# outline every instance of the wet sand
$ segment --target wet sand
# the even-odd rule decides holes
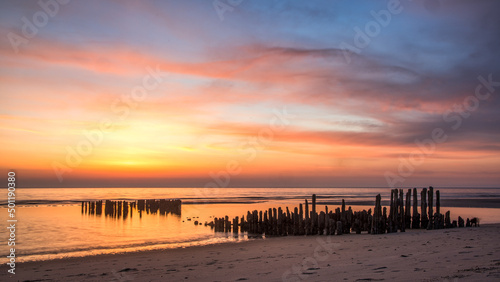
[[[16,265],[16,274],[9,279],[6,265],[1,266],[0,280],[5,281],[29,280],[50,281],[204,281],[384,281],[500,281],[500,223],[473,228],[459,228],[428,231],[424,230],[410,230],[404,233],[395,233],[378,235],[356,234],[333,236],[286,237],[262,239],[238,243],[230,243],[160,251],[154,251],[64,259],[49,261],[20,263]]]

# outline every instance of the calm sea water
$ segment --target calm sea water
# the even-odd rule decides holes
[[[225,242],[238,242],[250,239],[246,233],[235,236],[231,234],[215,233],[208,227],[193,224],[194,220],[202,222],[210,222],[214,216],[219,217],[227,215],[231,217],[246,215],[247,210],[263,210],[274,207],[288,207],[292,209],[314,193],[318,195],[318,204],[321,211],[326,204],[333,211],[343,199],[356,210],[373,208],[375,196],[380,193],[384,201],[390,198],[390,189],[386,188],[223,188],[219,189],[187,188],[108,188],[26,189],[18,188],[16,192],[16,253],[19,261],[43,260],[67,257],[146,250],[176,248]],[[437,188],[441,193],[442,211],[450,210],[452,218],[463,217],[479,217],[482,223],[500,223],[500,188]],[[142,214],[141,218],[136,211],[127,219],[81,214],[81,201],[110,200],[165,199],[178,198],[183,200],[181,215],[160,215]],[[6,194],[0,201],[0,222],[7,226],[8,215],[6,207]],[[8,251],[7,241],[9,234],[6,228],[0,228],[1,249],[4,254]],[[5,262],[7,258],[1,258],[0,262]]]

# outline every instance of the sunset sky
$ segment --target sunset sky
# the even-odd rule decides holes
[[[500,10],[500,1],[369,1],[199,0],[195,1],[69,1],[41,0],[48,5],[44,8],[36,1],[1,1],[0,7],[0,168],[3,174],[12,169],[16,170],[19,187],[105,187],[110,186],[209,187],[379,187],[448,186],[500,186]]]

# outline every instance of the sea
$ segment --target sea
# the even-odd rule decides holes
[[[319,212],[328,206],[329,210],[334,210],[341,205],[342,200],[355,211],[373,209],[376,195],[381,193],[383,205],[387,205],[390,198],[390,188],[23,188],[16,188],[15,217],[10,216],[7,199],[7,193],[2,193],[0,201],[0,221],[4,227],[0,228],[0,249],[2,254],[8,254],[11,247],[7,245],[11,234],[8,220],[15,220],[15,246],[16,262],[45,260],[153,250],[165,250],[201,245],[242,242],[249,240],[266,240],[246,233],[237,234],[216,232],[204,224],[211,222],[213,218],[227,216],[231,218],[246,215],[248,211],[282,207],[292,210],[307,199],[311,201],[312,194],[316,194]],[[435,191],[440,189],[442,213],[450,210],[452,219],[478,217],[481,224],[500,223],[500,188],[448,187],[434,187]],[[81,201],[111,200],[134,201],[139,199],[180,199],[182,203],[181,213],[167,215],[140,213],[135,210],[126,218],[82,213]],[[1,256],[0,263],[8,262],[6,255]],[[194,225],[195,220],[202,224]],[[420,199],[420,187],[418,193]]]

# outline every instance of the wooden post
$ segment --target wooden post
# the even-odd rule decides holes
[[[440,214],[440,191],[438,190],[436,190],[436,213],[439,214]]]
[[[436,229],[440,229],[445,228],[445,223],[443,219],[443,217],[440,211],[440,191],[438,190],[436,190],[436,205],[435,224],[434,224]]]
[[[298,235],[304,235],[305,233],[304,229],[305,227],[304,223],[303,206],[301,203],[299,206],[299,212],[298,217],[299,221],[298,228]]]
[[[264,224],[263,222],[264,226],[263,228],[264,230],[265,235],[266,233],[266,237],[269,233],[269,220],[268,211],[264,211],[263,218]]]
[[[427,188],[423,188],[421,192],[421,228],[427,228],[429,220],[428,221],[427,212]]]
[[[341,217],[340,220],[342,223],[343,230],[342,233],[343,234],[346,228],[347,221],[347,217],[345,205],[345,201],[346,200],[342,199],[341,213]]]
[[[237,215],[233,220],[233,233],[238,234],[238,224],[239,218]]]
[[[265,232],[263,228],[263,215],[262,211],[259,211],[259,218],[258,222],[257,233],[261,234]]]
[[[313,194],[312,197],[312,206],[311,227],[311,233],[314,235],[316,235],[318,231],[317,230],[317,221],[316,204],[316,194]]]
[[[411,189],[408,189],[406,196],[405,216],[405,228],[410,229],[411,227]]]
[[[451,224],[450,211],[447,211],[445,215],[445,219],[444,226],[446,228],[451,228],[452,226]]]
[[[405,218],[404,201],[404,194],[403,189],[400,189],[399,204],[399,222],[400,230],[401,232],[405,232],[406,224]]]
[[[309,209],[308,201],[306,198],[305,203],[305,234],[308,235],[310,234],[310,226]]]
[[[328,206],[325,206],[325,228],[326,232],[325,230],[325,235],[330,235],[329,232],[330,227],[329,223],[330,225],[329,219]]]
[[[277,222],[277,209],[275,208],[273,208],[273,230],[272,234],[274,235],[278,235]]]
[[[343,233],[343,228],[342,221],[337,221],[337,235],[342,235]]]
[[[281,207],[278,208],[277,219],[277,235],[282,236],[283,236],[283,215]]]
[[[372,225],[371,234],[382,234],[381,230],[382,228],[382,217],[381,200],[381,196],[379,193],[376,197],[374,212],[372,219]]]
[[[413,188],[413,210],[412,227],[413,229],[417,229],[420,228],[420,215],[418,212],[418,202],[417,189],[415,188]]]
[[[384,207],[383,210],[382,222],[381,227],[381,234],[386,233],[387,231],[387,222],[388,224],[387,215],[387,207]]]
[[[325,214],[322,210],[319,215],[318,229],[318,233],[319,235],[323,235],[323,233],[325,228],[324,224],[325,222]]]
[[[296,206],[293,210],[293,235],[300,235],[300,226],[299,211]]]
[[[293,212],[289,212],[291,213],[287,214],[287,218],[289,226],[288,227],[288,233],[291,235],[293,235],[294,222],[293,221]],[[299,228],[299,233],[302,232],[304,231],[300,229],[300,225]]]
[[[429,230],[433,229],[433,222],[434,218],[433,209],[433,199],[434,191],[432,186],[429,187],[428,196],[428,202],[429,200],[428,207],[428,212],[429,222],[427,228]]]
[[[346,214],[346,221],[344,229],[344,233],[346,234],[350,234],[351,229],[352,225],[353,216],[353,212],[351,208],[351,206],[350,205]]]
[[[392,232],[396,232],[399,227],[399,221],[401,220],[398,220],[399,216],[399,204],[398,189],[392,189],[391,192],[391,203],[389,215],[388,233]]]
[[[127,218],[128,214],[128,203],[125,201],[123,201],[123,217],[124,219]]]

